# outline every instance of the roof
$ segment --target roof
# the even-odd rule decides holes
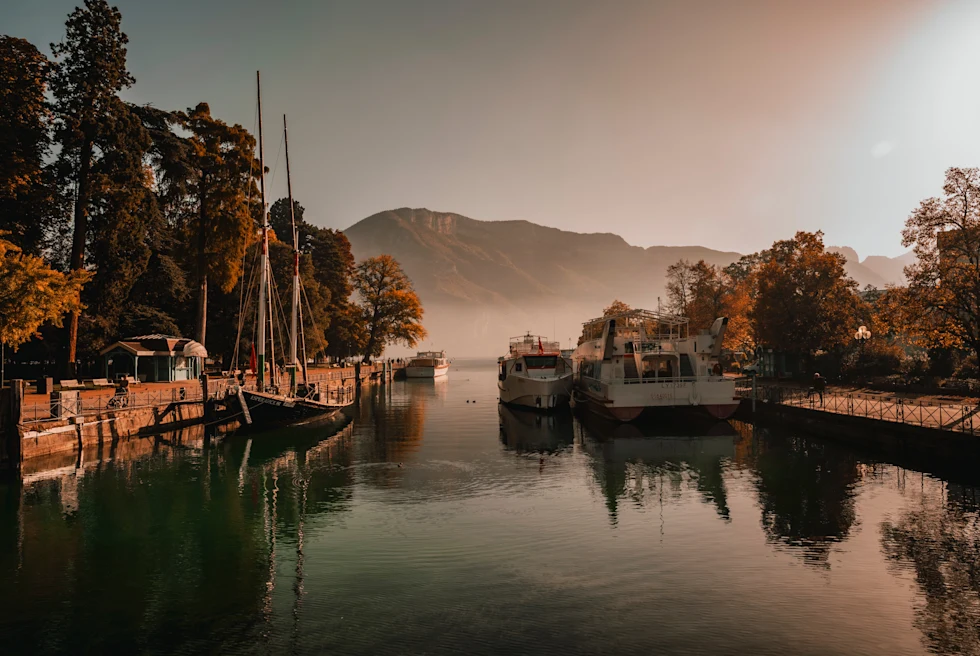
[[[688,324],[688,319],[685,317],[661,312],[638,309],[634,309],[628,311],[607,316],[596,318],[588,321],[582,324],[586,326],[599,323],[603,324],[612,319],[622,319],[633,320],[641,322],[646,321],[653,321],[674,326],[683,326]]]
[[[191,339],[159,334],[151,334],[126,338],[109,345],[100,351],[100,355],[104,355],[113,350],[121,349],[137,356],[174,356],[206,358],[208,354],[203,345]]]

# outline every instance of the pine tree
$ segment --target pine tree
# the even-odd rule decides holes
[[[90,206],[93,199],[93,165],[97,157],[96,144],[102,126],[108,123],[110,114],[121,90],[133,84],[134,80],[126,68],[126,46],[128,39],[121,29],[121,13],[103,0],[85,0],[84,5],[71,13],[66,23],[66,36],[60,44],[52,44],[52,51],[58,60],[51,83],[56,121],[55,139],[61,146],[59,170],[74,199],[72,214],[72,244],[69,265],[75,271],[84,269]],[[73,369],[76,361],[79,315],[77,311],[72,314],[69,330],[68,365]]]
[[[50,151],[50,110],[45,95],[50,69],[48,60],[27,40],[0,35],[0,230],[9,232],[8,239],[26,252],[37,255],[43,250],[51,219],[56,208],[52,171],[43,164]]]

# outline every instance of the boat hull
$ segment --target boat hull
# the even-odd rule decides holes
[[[449,364],[439,366],[418,366],[410,365],[405,368],[405,374],[407,378],[434,378],[448,375]]]
[[[305,423],[317,420],[332,418],[342,410],[343,406],[322,404],[301,399],[290,399],[267,393],[243,390],[242,394],[246,402],[254,426],[261,426],[279,424],[290,424]]]
[[[568,405],[571,399],[572,385],[572,376],[570,372],[566,376],[542,378],[533,378],[524,376],[510,375],[504,381],[498,381],[499,398],[501,402],[512,406],[547,411]]]
[[[577,380],[575,403],[601,416],[620,422],[633,422],[646,415],[668,412],[703,413],[722,420],[730,418],[738,409],[739,402],[734,393],[734,381],[722,378],[696,380],[648,383],[606,383],[593,379]]]

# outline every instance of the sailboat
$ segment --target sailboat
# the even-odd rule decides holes
[[[289,356],[286,367],[289,373],[288,388],[283,389],[274,373],[275,367],[270,367],[268,382],[266,374],[266,323],[274,317],[270,290],[269,239],[269,216],[266,205],[260,79],[257,71],[260,184],[263,219],[261,231],[261,252],[259,276],[257,324],[257,362],[255,368],[257,376],[255,389],[242,389],[240,398],[244,406],[243,411],[249,422],[257,425],[303,423],[332,417],[353,402],[353,394],[343,389],[340,401],[332,401],[327,390],[320,390],[317,385],[308,381],[305,342],[303,336],[300,300],[299,251],[291,188],[286,120],[285,114],[283,120],[288,196],[292,227],[293,253],[292,297]],[[302,342],[302,384],[297,381],[299,368],[298,346]]]

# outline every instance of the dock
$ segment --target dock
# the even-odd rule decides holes
[[[900,448],[906,452],[930,456],[958,458],[980,455],[980,404],[963,399],[929,400],[921,398],[909,398],[890,392],[853,392],[826,390],[823,395],[805,388],[740,379],[735,391],[741,400],[736,417],[756,423],[778,422],[798,430],[830,439],[889,449]]]
[[[123,392],[116,388],[57,389],[48,394],[35,393],[23,380],[12,380],[9,388],[0,389],[0,469],[19,470],[32,460],[59,454],[68,456],[96,448],[117,448],[120,442],[155,436],[165,432],[201,425],[207,427],[239,423],[242,413],[237,396],[239,387],[236,379],[202,376],[201,380],[159,383],[142,383],[131,386]],[[404,365],[388,361],[366,365],[310,368],[308,379],[331,394],[353,399],[363,385],[388,384],[401,374]],[[246,389],[254,385],[254,378],[246,378]],[[235,412],[220,412],[222,407],[235,408]]]

